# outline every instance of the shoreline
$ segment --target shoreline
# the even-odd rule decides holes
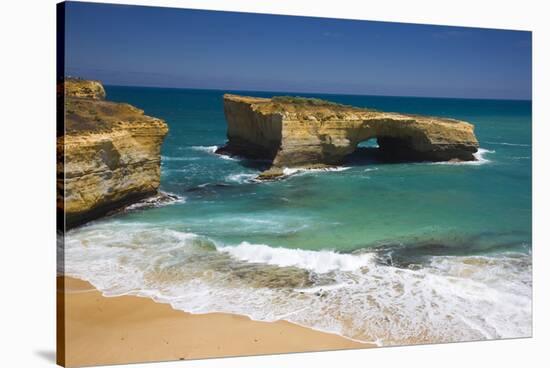
[[[58,290],[58,322],[61,332],[58,337],[58,362],[67,366],[79,366],[196,359],[237,356],[258,355],[365,348],[376,347],[376,345],[358,342],[333,333],[322,332],[286,321],[265,322],[252,320],[246,316],[224,313],[193,314],[173,309],[169,304],[158,303],[148,298],[133,296],[106,297],[89,283],[80,279],[59,276],[57,280]]]

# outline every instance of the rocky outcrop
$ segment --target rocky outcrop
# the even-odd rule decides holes
[[[106,95],[103,85],[98,81],[87,80],[76,78],[67,78],[64,82],[62,86],[64,90],[65,95],[67,96],[85,98],[97,99],[101,100],[105,99]]]
[[[67,229],[104,215],[109,212],[156,194],[160,183],[160,151],[163,140],[168,131],[166,123],[160,119],[144,115],[143,111],[128,104],[111,102],[103,100],[105,93],[103,87],[99,82],[69,79],[64,82],[65,104],[65,133],[57,138],[58,162],[58,209],[64,212]]]
[[[259,98],[225,94],[224,99],[224,111],[228,126],[227,133],[228,143],[219,149],[218,153],[265,159],[271,161],[271,167],[262,174],[259,178],[271,179],[281,175],[283,168],[302,168],[332,166],[342,164],[348,156],[356,150],[359,143],[373,138],[377,139],[380,150],[387,157],[398,160],[415,161],[448,161],[452,160],[467,161],[475,160],[474,154],[478,148],[478,142],[474,134],[474,126],[466,122],[452,119],[384,112],[333,103],[321,100],[297,97],[287,97]]]

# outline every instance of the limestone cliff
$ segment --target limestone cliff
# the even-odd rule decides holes
[[[64,90],[66,96],[78,97],[85,98],[98,99],[102,100],[105,99],[106,95],[103,85],[99,81],[85,80],[77,78],[67,78],[64,82],[62,86]]]
[[[459,120],[385,112],[337,104],[322,100],[297,97],[287,97],[259,98],[225,94],[224,99],[224,111],[228,126],[227,133],[228,143],[217,151],[221,153],[239,155],[247,157],[267,159],[272,162],[271,168],[262,174],[259,178],[271,178],[282,174],[282,168],[318,167],[342,164],[346,157],[355,151],[360,142],[373,138],[377,138],[380,150],[395,158],[413,161],[440,161],[457,160],[466,161],[475,160],[474,154],[478,148],[473,125]]]
[[[65,133],[57,138],[58,162],[58,209],[64,210],[67,229],[96,218],[116,209],[157,193],[160,182],[160,151],[163,140],[168,131],[166,123],[159,119],[145,115],[143,111],[128,104],[111,102],[103,100],[105,93],[103,87],[99,82],[69,79],[64,82],[65,102]]]

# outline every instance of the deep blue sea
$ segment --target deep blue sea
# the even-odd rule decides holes
[[[293,95],[297,93],[250,92],[106,86],[108,100],[130,103],[167,122],[170,130],[162,149],[161,190],[180,196],[179,202],[144,210],[136,209],[91,223],[67,233],[65,273],[90,281],[106,295],[134,294],[169,303],[175,308],[195,313],[224,312],[247,315],[254,319],[268,321],[283,319],[319,330],[338,333],[349,338],[386,345],[425,342],[441,342],[531,336],[532,149],[531,101],[481,100],[343,95],[298,94],[342,103],[388,111],[455,118],[473,123],[481,148],[474,163],[379,163],[358,153],[334,171],[298,171],[281,181],[257,183],[254,178],[260,171],[256,162],[216,155],[213,150],[227,142],[222,96],[226,92],[257,96]],[[376,148],[375,140],[363,144]]]

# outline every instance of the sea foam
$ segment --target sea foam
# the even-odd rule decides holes
[[[223,154],[216,154],[216,150],[220,147],[216,146],[191,146],[191,149],[204,152],[211,154],[215,154],[215,156],[221,159],[232,161],[238,161],[239,159],[233,156],[231,156]]]
[[[288,176],[297,174],[302,173],[306,173],[327,172],[339,172],[348,170],[351,167],[328,167],[326,168],[283,168],[283,175]]]
[[[433,256],[426,264],[411,268],[401,268],[377,262],[377,252],[365,250],[361,253],[346,253],[280,248],[244,242],[235,245],[219,243],[197,234],[139,223],[111,221],[72,230],[66,234],[65,255],[65,274],[89,281],[107,296],[131,294],[150,298],[191,313],[223,312],[244,315],[256,320],[271,321],[282,319],[322,331],[337,333],[349,338],[386,345],[426,342],[441,342],[531,336],[531,267],[530,254],[506,254],[498,256]]]
[[[431,164],[438,165],[446,165],[469,166],[477,166],[487,164],[493,161],[486,158],[486,155],[495,153],[495,151],[482,148],[479,148],[476,153],[473,154],[476,160],[474,161],[466,161],[452,162],[448,161],[442,162],[435,162]]]
[[[211,153],[215,153],[215,152],[218,148],[218,146],[214,146],[191,146],[191,149],[204,152]]]
[[[165,156],[161,156],[161,161],[195,161],[199,159],[198,157],[181,157]]]
[[[241,184],[251,182],[257,182],[259,181],[255,179],[258,175],[259,174],[243,173],[239,173],[235,174],[231,174],[226,177],[226,181],[231,182],[239,183]]]
[[[498,145],[512,146],[527,147],[531,147],[531,145],[527,144],[512,143],[504,142],[493,142],[487,141],[486,143]]]

